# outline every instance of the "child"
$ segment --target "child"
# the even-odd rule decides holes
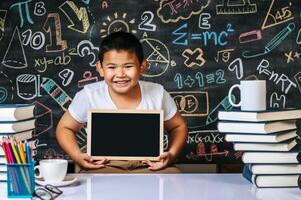
[[[97,71],[105,80],[87,85],[80,91],[75,96],[67,111],[63,115],[58,124],[56,132],[57,139],[60,145],[73,160],[83,168],[91,172],[107,172],[111,172],[124,169],[129,171],[135,170],[140,170],[144,168],[144,172],[161,170],[161,172],[172,163],[180,152],[186,141],[187,137],[187,127],[182,117],[177,111],[175,103],[168,93],[161,85],[154,83],[139,80],[140,75],[146,70],[148,63],[144,58],[142,46],[140,42],[134,35],[124,32],[116,32],[109,35],[102,41],[99,51],[99,61],[96,65]],[[159,161],[139,161],[124,163],[105,159],[101,160],[95,160],[90,156],[81,152],[77,144],[75,135],[87,120],[87,111],[94,108],[103,109],[133,109],[164,110],[164,128],[170,135],[169,140],[170,145],[168,151],[160,155]]]

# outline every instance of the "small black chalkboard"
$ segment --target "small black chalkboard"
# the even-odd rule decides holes
[[[102,158],[106,158],[110,160],[143,160],[147,159],[152,160],[157,160],[159,155],[163,152],[163,111],[154,110],[150,111],[144,110],[102,110],[97,109],[93,110],[90,110],[88,114],[88,118],[87,153],[97,159]]]

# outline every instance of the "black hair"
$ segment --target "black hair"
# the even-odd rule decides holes
[[[143,61],[144,57],[142,44],[140,43],[139,39],[132,34],[127,32],[119,31],[120,32],[115,32],[110,34],[104,38],[100,44],[99,51],[99,60],[101,64],[105,53],[111,50],[115,50],[119,51],[120,50],[124,50],[133,53],[135,53],[140,63],[140,65]]]

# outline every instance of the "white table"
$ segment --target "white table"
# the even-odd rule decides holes
[[[260,200],[290,200],[301,199],[301,191],[297,188],[283,188],[261,189],[257,188],[243,178],[241,174],[70,174],[78,178],[78,183],[76,184],[61,188],[64,193],[55,200],[131,200]]]
[[[285,188],[259,189],[254,186],[243,178],[241,174],[141,174],[128,174],[116,175],[112,174],[108,175],[92,174],[94,175],[82,174],[78,174],[74,175],[79,179],[79,186],[70,186],[63,188],[64,194],[57,199],[88,200],[117,200],[115,199],[130,200],[253,200],[257,199],[278,200],[288,200],[301,199],[301,191],[297,188]]]

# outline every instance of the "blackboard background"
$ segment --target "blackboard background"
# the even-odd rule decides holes
[[[217,111],[227,108],[227,93],[231,85],[245,79],[260,79],[267,80],[267,100],[269,108],[299,107],[300,98],[300,46],[301,42],[300,29],[300,16],[301,2],[296,0],[288,1],[284,0],[216,1],[205,0],[197,1],[137,1],[133,0],[95,1],[89,0],[67,1],[16,1],[2,0],[0,4],[0,103],[36,103],[38,118],[37,130],[34,138],[37,149],[37,159],[55,157],[68,157],[60,148],[55,139],[56,124],[76,93],[84,84],[100,79],[95,69],[95,56],[102,37],[116,30],[132,31],[141,41],[145,49],[145,54],[150,63],[150,67],[142,79],[160,83],[169,91],[176,101],[180,111],[185,118],[189,127],[189,137],[186,145],[178,160],[179,163],[241,163],[241,152],[234,152],[231,143],[225,142],[224,135],[216,130]],[[268,53],[250,58],[244,56],[243,52],[248,51],[253,55],[264,52],[266,45],[278,34],[289,27],[295,26],[286,37],[280,38],[279,44]],[[241,34],[257,30],[257,40],[242,43],[239,38]],[[83,131],[77,139],[83,151],[85,150],[85,134]],[[265,71],[256,69],[261,64],[266,66]],[[169,145],[165,136],[165,149]],[[55,46],[55,41],[64,41]],[[219,40],[214,41],[214,33]],[[222,15],[221,10],[227,12]],[[51,97],[51,92],[55,99]]]

